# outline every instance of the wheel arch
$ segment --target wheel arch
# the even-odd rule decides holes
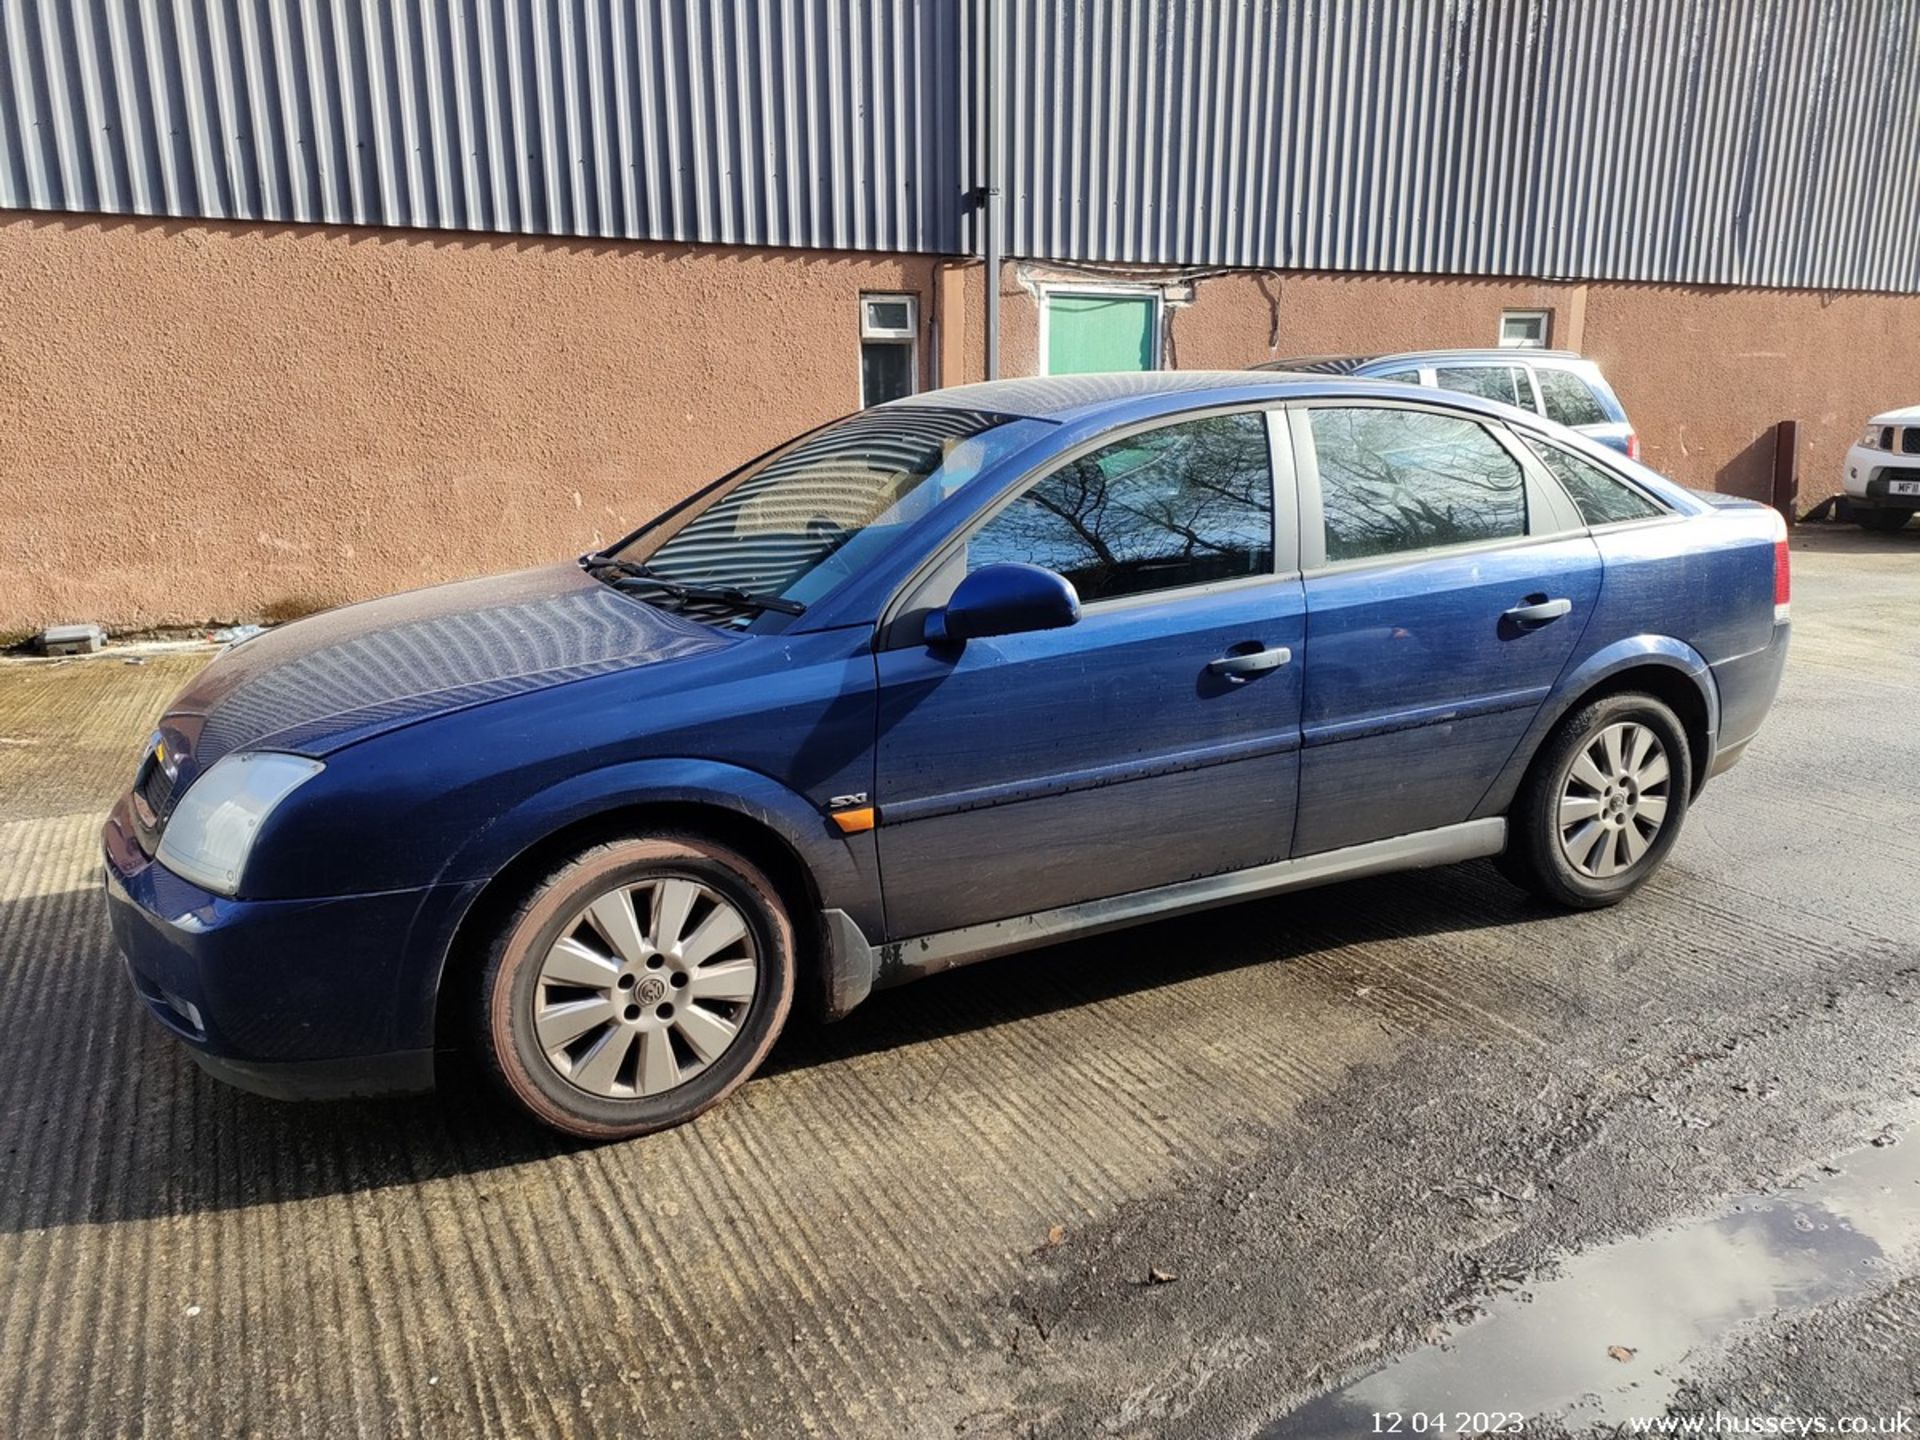
[[[784,805],[780,814],[733,791],[700,793],[674,789],[651,793],[610,795],[597,809],[568,806],[542,807],[546,823],[528,827],[502,855],[454,923],[433,975],[431,1000],[436,1048],[444,1050],[464,1048],[461,999],[480,971],[489,938],[538,880],[572,855],[613,838],[642,833],[675,833],[696,836],[733,849],[762,871],[790,912],[796,945],[797,995],[802,1004],[819,1014],[831,996],[831,961],[821,919],[826,904],[858,905],[845,891],[863,891],[863,874],[872,872],[846,856],[844,842],[825,836],[826,819],[807,807],[798,814]],[[808,846],[794,834],[797,816],[810,816],[822,830],[819,846]],[[839,865],[821,863],[823,857],[839,858]]]
[[[1677,666],[1646,663],[1621,671],[1580,694],[1562,713],[1566,713],[1611,694],[1635,692],[1649,694],[1668,706],[1680,720],[1689,744],[1689,798],[1697,794],[1707,778],[1714,739],[1707,700],[1699,684]]]
[[[1608,647],[1573,669],[1555,689],[1501,773],[1473,813],[1473,818],[1505,814],[1542,744],[1564,717],[1586,704],[1610,694],[1638,691],[1653,695],[1678,715],[1690,745],[1689,796],[1697,795],[1709,774],[1719,723],[1718,693],[1707,661],[1685,643],[1665,637],[1638,637]]]

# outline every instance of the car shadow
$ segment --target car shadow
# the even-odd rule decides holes
[[[1849,522],[1804,523],[1795,527],[1792,533],[1792,548],[1796,553],[1877,554],[1920,554],[1920,519],[1915,519],[1898,531],[1870,531]]]
[[[237,1091],[202,1074],[177,1042],[143,1012],[111,947],[99,893],[84,888],[0,904],[0,1017],[13,1041],[0,1055],[0,1233],[194,1214],[400,1186],[534,1162],[583,1148],[525,1122],[501,1104],[471,1062],[450,1058],[434,1096],[287,1105]],[[841,1023],[791,1023],[762,1074],[788,1073],[999,1026],[1246,967],[1279,964],[1326,949],[1496,926],[1550,914],[1479,863],[1363,880],[1269,901],[1254,902],[998,959],[876,995]]]
[[[1345,946],[1468,931],[1553,914],[1500,877],[1489,861],[1445,869],[1404,872],[1233,905],[1005,956],[946,972],[891,990],[878,991],[848,1017],[831,1025],[793,1025],[764,1068],[765,1073],[837,1061],[1027,1020],[1038,1016],[1245,968],[1280,963]]]

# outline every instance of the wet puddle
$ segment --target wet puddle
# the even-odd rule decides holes
[[[1283,1416],[1262,1434],[1269,1440],[1309,1440],[1391,1433],[1390,1414],[1400,1414],[1399,1434],[1436,1433],[1431,1420],[1444,1412],[1448,1436],[1493,1429],[1506,1416],[1559,1416],[1572,1431],[1665,1413],[1688,1355],[1749,1318],[1811,1307],[1881,1288],[1893,1278],[1893,1258],[1920,1243],[1920,1133],[1903,1143],[1869,1146],[1836,1159],[1793,1188],[1742,1200],[1721,1213],[1569,1257],[1553,1278],[1488,1301],[1485,1315],[1437,1346],[1417,1351]]]

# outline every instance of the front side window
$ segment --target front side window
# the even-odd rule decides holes
[[[1540,367],[1536,373],[1546,416],[1556,422],[1572,427],[1610,423],[1610,418],[1586,382],[1570,371],[1549,367]]]
[[[1440,388],[1474,395],[1527,409],[1534,410],[1532,394],[1525,375],[1515,366],[1462,366],[1437,369],[1436,382]]]
[[[1326,407],[1307,411],[1316,453],[1328,562],[1338,562],[1524,536],[1528,527],[1523,474],[1518,463],[1482,425],[1457,417],[1406,409]]]
[[[968,542],[967,569],[1009,561],[1034,563],[1066,576],[1086,602],[1270,573],[1274,561],[1273,486],[1265,416],[1248,413],[1210,417],[1143,432],[1078,458],[1038,481],[987,522]]]
[[[1594,526],[1655,517],[1666,512],[1631,486],[1588,461],[1544,440],[1528,435],[1525,440],[1573,499],[1586,524]]]
[[[808,604],[857,572],[905,528],[987,468],[1054,428],[1048,421],[974,411],[908,406],[861,412],[831,424],[750,465],[714,495],[637,536],[614,557],[655,577],[710,590],[721,587]],[[724,618],[743,624],[752,616],[745,608]],[[655,599],[642,585],[635,593]],[[700,609],[701,618],[722,618]]]

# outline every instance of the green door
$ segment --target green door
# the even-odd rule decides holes
[[[1047,337],[1045,367],[1047,374],[1058,375],[1116,371],[1141,371],[1155,368],[1155,300],[1150,296],[1079,294],[1054,294],[1046,298]]]

